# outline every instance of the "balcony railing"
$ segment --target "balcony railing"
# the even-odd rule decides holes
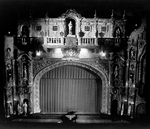
[[[93,45],[97,45],[97,38],[80,38],[80,41],[81,45],[91,45],[89,46]]]
[[[62,42],[64,42],[63,38],[49,37],[45,38],[47,39],[44,38],[44,43],[47,43],[49,45],[63,45],[64,43]]]
[[[125,38],[98,38],[98,40],[97,44],[99,45],[104,44],[105,45],[109,45],[120,46],[120,44],[122,44],[126,43],[127,39]]]
[[[55,47],[62,46],[62,47],[66,45],[67,38],[63,38],[47,37],[43,37],[45,38],[39,37],[40,38],[36,37],[30,37],[26,38],[20,37],[16,37],[15,40],[15,45],[19,45],[20,47],[20,45],[27,46],[25,45],[29,46],[27,45],[35,46],[39,44],[43,44],[49,47]],[[101,45],[114,46],[118,47],[120,46],[124,46],[124,44],[127,44],[127,39],[125,38],[119,38],[121,39],[117,38],[76,38],[76,44],[80,46],[80,47],[84,46],[82,47],[91,46],[103,46]],[[72,40],[69,41],[72,42]]]

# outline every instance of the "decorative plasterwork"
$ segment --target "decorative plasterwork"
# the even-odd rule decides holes
[[[57,62],[59,61],[44,60],[40,60],[38,61],[33,61],[33,77],[35,77],[38,72],[46,67],[47,67],[56,63]]]
[[[116,36],[119,38],[125,38],[125,21],[124,20],[116,20],[114,22],[113,30],[114,31],[113,34],[115,38]],[[117,28],[119,28],[119,30]],[[119,35],[117,36],[117,35]],[[119,36],[119,37],[118,36]]]
[[[77,13],[74,9],[71,9],[67,10],[63,15],[62,13],[61,18],[74,17],[81,18],[81,15]]]
[[[90,65],[90,64],[78,61],[60,61],[62,62],[57,62],[50,65],[48,65],[40,71],[38,72],[34,78],[32,90],[32,106],[30,106],[34,109],[32,109],[33,113],[39,113],[40,111],[40,103],[39,92],[40,80],[43,75],[50,70],[54,69],[55,68],[67,65],[72,65],[82,67],[90,70],[97,74],[102,80],[102,102],[101,111],[99,112],[107,114],[111,113],[110,112],[110,101],[109,88],[109,84],[108,73],[102,68],[104,67],[97,67],[93,65]]]
[[[113,86],[114,87],[118,87],[118,88],[123,86],[124,84],[124,74],[125,70],[124,72],[125,61],[121,56],[117,55],[116,55],[112,58],[110,67],[111,69],[110,76],[111,74],[111,82]]]
[[[67,37],[66,40],[66,46],[65,47],[61,49],[63,54],[63,59],[68,60],[74,60],[79,59],[80,49],[77,45],[77,41],[76,37]]]
[[[36,75],[37,73],[38,75],[38,72],[47,67],[51,65],[55,65],[53,64],[60,62],[57,60],[52,60],[54,61],[50,60],[44,60],[46,59],[42,60],[37,60],[33,61],[33,79]],[[109,66],[108,61],[101,60],[97,59],[93,60],[95,61],[79,61],[85,63],[92,66],[97,67],[99,69],[103,69],[103,71],[105,71],[108,75],[109,70],[108,72]]]
[[[80,49],[77,47],[67,47],[62,49],[63,57],[64,60],[78,60],[79,59],[79,55]]]

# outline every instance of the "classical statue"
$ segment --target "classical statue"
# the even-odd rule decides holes
[[[27,67],[24,63],[23,68],[23,77],[26,81],[27,79]]]
[[[68,25],[69,29],[69,35],[72,35],[72,29],[73,25],[71,21],[70,21]]]
[[[27,102],[24,102],[23,105],[23,110],[24,116],[27,116],[27,109],[28,107]]]
[[[135,51],[132,47],[130,51],[130,58],[131,60],[135,60]]]
[[[7,81],[10,82],[12,77],[12,73],[11,64],[7,64]]]
[[[9,103],[9,107],[10,115],[14,114],[13,113],[13,107],[11,102]]]
[[[18,114],[19,116],[22,112],[22,110],[20,105],[19,102],[17,106]]]
[[[11,51],[11,48],[7,48],[6,51],[6,59],[10,60],[9,59],[11,58],[11,53],[10,55]]]
[[[121,32],[119,28],[117,28],[116,31],[116,38],[120,38],[121,36]]]
[[[119,73],[119,68],[118,67],[120,66],[116,65],[115,67],[114,74],[115,78],[118,77]]]

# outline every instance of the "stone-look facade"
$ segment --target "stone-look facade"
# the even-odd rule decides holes
[[[5,39],[5,69],[6,81],[4,97],[5,115],[8,117],[18,114],[24,114],[24,108],[28,108],[28,114],[40,113],[39,92],[40,78],[48,71],[61,66],[70,65],[82,67],[94,72],[102,79],[102,103],[100,113],[111,114],[111,110],[113,107],[113,101],[118,101],[117,113],[120,115],[127,115],[133,118],[139,114],[145,113],[145,102],[142,91],[145,85],[146,49],[146,33],[145,29],[147,24],[143,21],[140,28],[131,33],[129,39],[127,39],[125,33],[126,20],[124,14],[122,19],[117,19],[113,18],[113,13],[110,19],[104,19],[98,18],[95,13],[94,18],[87,18],[83,17],[74,10],[71,9],[57,18],[49,18],[46,14],[46,18],[22,20],[18,21],[18,29],[17,36],[12,37],[6,36]],[[23,106],[26,101],[27,107]]]

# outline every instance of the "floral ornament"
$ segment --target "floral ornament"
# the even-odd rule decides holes
[[[80,31],[79,34],[80,37],[83,37],[84,36],[84,32]]]
[[[102,39],[104,37],[104,33],[102,32],[100,32],[99,35]]]
[[[64,32],[60,32],[60,36],[64,36]]]

